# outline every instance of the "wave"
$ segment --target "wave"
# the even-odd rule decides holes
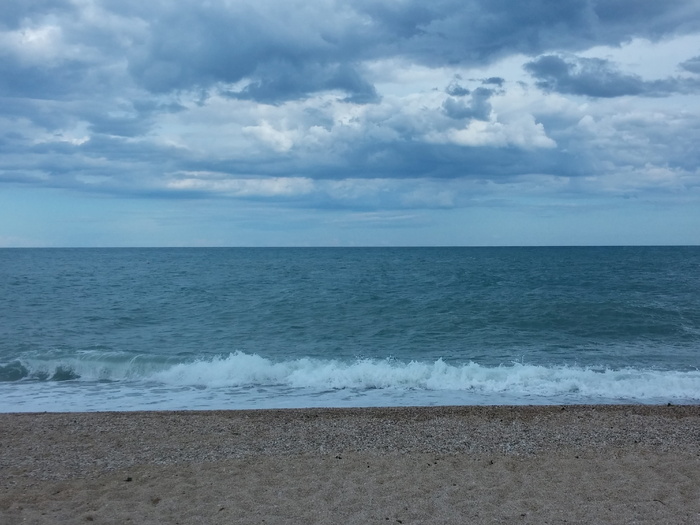
[[[451,364],[442,360],[405,362],[391,359],[359,359],[348,361],[305,358],[275,361],[253,354],[238,352],[226,356],[175,363],[149,356],[90,355],[47,361],[15,361],[0,367],[0,381],[52,380],[57,381],[105,381],[122,382],[145,381],[175,387],[210,388],[278,388],[322,391],[347,389],[357,391],[383,389],[398,391],[467,391],[479,394],[506,394],[519,397],[574,398],[583,402],[599,399],[612,399],[639,402],[662,400],[691,403],[700,402],[700,370],[681,371],[626,368],[619,369],[567,366],[545,366],[520,363],[498,366],[485,366],[477,363]]]
[[[137,380],[146,378],[154,372],[165,369],[172,365],[172,359],[165,359],[157,356],[141,355],[133,355],[117,352],[82,352],[69,356],[58,356],[28,357],[17,359],[5,364],[0,364],[0,382],[35,380],[42,381],[114,381]]]

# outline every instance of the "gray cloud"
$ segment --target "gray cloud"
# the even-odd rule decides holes
[[[566,60],[559,56],[553,55],[545,55],[525,65],[526,70],[538,79],[537,85],[542,89],[564,93],[600,97],[612,97],[643,94],[645,90],[644,81],[636,75],[626,75],[614,69],[609,61],[600,59],[580,58]]]
[[[618,44],[634,37],[656,38],[697,29],[700,6],[691,1],[659,2],[636,0],[615,0],[606,2],[541,0],[521,3],[502,0],[443,0],[426,7],[423,2],[409,0],[389,5],[372,1],[322,3],[310,9],[304,1],[238,3],[182,1],[176,4],[156,0],[152,2],[104,1],[105,14],[117,18],[132,31],[128,38],[111,33],[112,27],[92,28],[81,25],[76,7],[66,1],[26,2],[12,1],[2,17],[6,25],[13,27],[24,21],[53,16],[72,24],[70,38],[103,55],[121,56],[127,59],[128,71],[139,84],[154,93],[207,88],[219,83],[248,82],[247,96],[284,100],[319,90],[350,88],[349,96],[362,101],[367,98],[366,80],[358,79],[359,89],[341,80],[333,81],[333,72],[357,61],[392,56],[403,56],[432,66],[450,64],[484,64],[512,53],[538,54],[552,50],[577,50],[596,44]],[[63,74],[69,77],[82,71],[80,62],[63,65]],[[310,67],[317,73],[301,81],[296,77]],[[44,75],[58,72],[49,68]],[[29,67],[23,76],[32,74]]]
[[[608,60],[596,58],[569,57],[565,58],[557,55],[544,55],[526,64],[525,69],[537,79],[537,86],[546,90],[569,94],[608,98],[629,95],[662,96],[678,92],[696,91],[700,86],[698,82],[686,79],[674,78],[652,81],[645,81],[640,76],[622,73]]]
[[[256,80],[249,83],[239,91],[224,90],[224,94],[235,98],[251,100],[266,103],[279,103],[287,100],[303,98],[314,92],[321,90],[339,90],[346,93],[345,101],[362,104],[378,102],[379,97],[373,85],[368,82],[349,64],[335,64],[324,66],[316,64],[307,64],[295,65],[288,63],[275,63],[266,65],[264,72],[260,70],[256,71]]]
[[[680,67],[690,72],[700,74],[700,56],[697,56],[687,60],[680,64]]]
[[[19,28],[24,20],[29,19],[33,19],[37,17],[56,16],[60,17],[73,15],[78,7],[64,0],[26,0],[20,1],[10,0],[3,3],[2,14],[0,17],[0,28],[13,30]]]
[[[486,85],[495,85],[499,87],[502,87],[505,81],[506,80],[500,77],[491,77],[486,79],[485,79],[481,82]]]
[[[466,88],[461,85],[455,80],[449,84],[446,90],[446,93],[454,97],[462,97],[470,94],[470,90]]]
[[[458,63],[469,64],[486,63],[512,53],[539,54],[553,49],[574,51],[597,45],[617,45],[637,36],[654,40],[672,34],[696,31],[700,26],[698,20],[700,6],[691,0],[683,0],[676,3],[660,2],[653,0],[614,0],[603,2],[592,0],[540,0],[524,2],[513,2],[509,0],[482,0],[467,2],[454,0],[435,3],[421,20],[420,31],[409,30],[416,22],[414,18],[407,22],[403,32],[396,31],[384,18],[380,19],[390,30],[387,34],[398,41],[402,52],[430,63]],[[412,34],[409,42],[401,41],[401,34]],[[361,7],[370,2],[362,2]]]
[[[70,56],[33,65],[5,59],[0,65],[3,75],[2,92],[9,96],[59,97],[69,92],[84,91],[114,80],[103,76],[93,79],[98,64],[126,59],[127,73],[141,86],[155,94],[211,88],[220,83],[245,83],[234,90],[241,96],[264,102],[288,100],[329,89],[346,90],[348,100],[360,103],[377,100],[372,86],[352,64],[367,59],[402,56],[432,66],[451,64],[484,64],[512,53],[540,54],[552,50],[577,50],[597,44],[619,44],[635,37],[657,38],[699,29],[700,5],[691,1],[659,2],[643,0],[611,0],[603,3],[591,0],[510,2],[505,0],[443,0],[429,5],[413,0],[389,4],[365,0],[354,2],[332,1],[310,7],[302,1],[235,2],[143,2],[109,0],[95,4],[103,9],[87,21],[81,14],[79,6],[65,0],[11,0],[4,3],[0,23],[10,30],[45,20],[58,21],[65,29],[62,34],[66,46],[82,47]],[[129,80],[121,77],[116,79],[119,85]],[[125,73],[114,69],[105,75]]]
[[[307,177],[317,180],[388,178],[470,179],[501,182],[525,174],[552,174],[566,178],[603,171],[596,159],[604,158],[611,166],[628,161],[617,157],[617,144],[592,141],[577,124],[582,115],[553,118],[546,108],[498,108],[499,100],[513,91],[508,75],[477,78],[454,75],[451,83],[430,93],[424,106],[407,108],[381,92],[373,62],[385,61],[409,70],[414,66],[434,71],[488,66],[505,57],[521,54],[534,57],[525,67],[543,90],[593,97],[656,96],[696,92],[697,82],[675,77],[651,82],[623,72],[608,60],[576,58],[572,53],[600,45],[620,45],[636,38],[661,39],[700,31],[700,3],[690,0],[663,2],[647,0],[535,0],[521,3],[504,0],[457,0],[382,2],[371,0],[308,2],[297,0],[225,1],[107,0],[85,4],[63,0],[6,0],[0,12],[0,104],[0,180],[133,194],[183,195],[163,188],[162,183],[179,172],[217,172],[223,177]],[[698,158],[689,148],[658,144],[653,160],[689,169]],[[686,146],[696,138],[697,122],[685,122],[677,129],[668,128],[668,137],[684,135]],[[538,131],[553,144],[547,148],[528,147],[524,139]],[[687,72],[700,73],[697,57],[680,64]],[[527,113],[522,129],[512,113]],[[641,138],[652,126],[644,123],[638,132]],[[320,94],[324,100],[304,105]],[[207,104],[221,104],[206,113]]]
[[[489,99],[493,94],[493,91],[482,87],[479,87],[471,93],[470,99],[468,103],[462,98],[458,99],[451,97],[446,99],[442,106],[446,115],[453,119],[475,119],[484,121],[488,120],[492,109]]]

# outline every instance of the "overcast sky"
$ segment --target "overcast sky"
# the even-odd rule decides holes
[[[184,246],[700,244],[700,0],[683,0],[2,0],[0,7],[0,246]]]

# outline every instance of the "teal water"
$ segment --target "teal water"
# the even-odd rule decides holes
[[[151,408],[247,408],[281,406],[339,406],[443,404],[636,402],[640,403],[700,403],[700,247],[603,247],[595,248],[432,248],[8,249],[0,250],[0,411],[55,410],[121,410]]]

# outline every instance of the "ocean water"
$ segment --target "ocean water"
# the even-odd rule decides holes
[[[283,407],[487,404],[700,403],[700,247],[565,247],[557,248],[428,248],[0,249],[0,412],[174,409],[227,409]]]

